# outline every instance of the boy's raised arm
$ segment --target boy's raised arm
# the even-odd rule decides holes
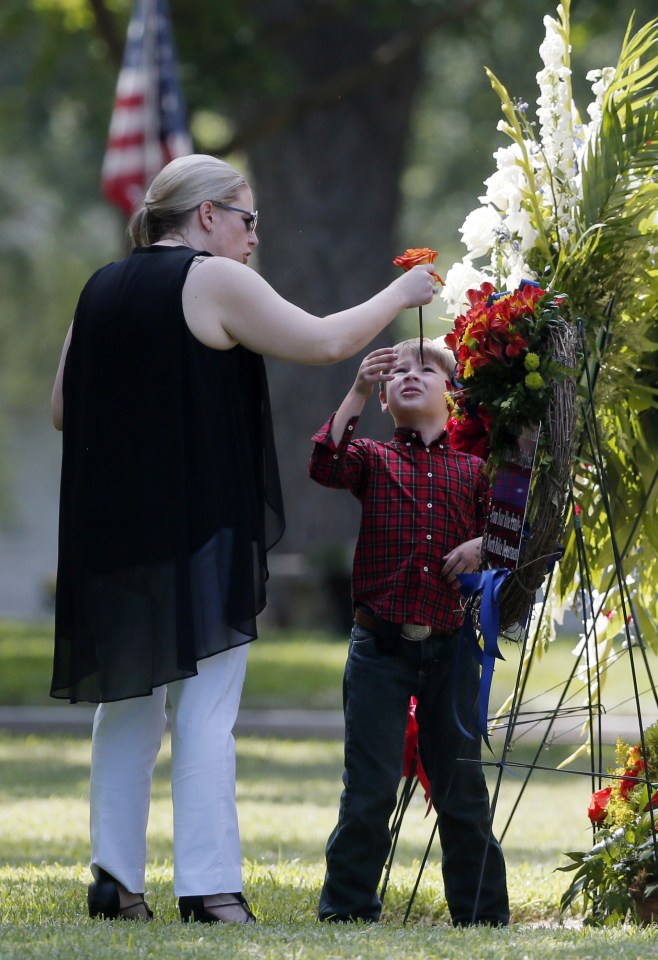
[[[393,374],[389,372],[398,359],[393,349],[388,347],[376,350],[368,354],[361,362],[355,381],[337,411],[332,422],[331,434],[333,442],[337,446],[342,438],[350,419],[361,414],[367,400],[371,395],[376,384],[393,379]]]

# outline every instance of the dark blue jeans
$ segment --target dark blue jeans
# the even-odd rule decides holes
[[[460,631],[420,642],[399,640],[390,653],[372,632],[354,624],[344,678],[345,766],[338,822],[326,845],[327,871],[319,903],[320,920],[379,920],[382,906],[377,891],[391,843],[389,822],[396,805],[402,767],[410,695],[416,696],[420,757],[430,780],[433,804],[438,814],[445,896],[454,925],[474,923],[507,924],[509,917],[505,865],[501,847],[491,833],[489,797],[480,761],[480,741],[463,736],[453,717],[453,684],[461,723],[470,731],[473,708],[478,696],[479,668],[465,646]]]

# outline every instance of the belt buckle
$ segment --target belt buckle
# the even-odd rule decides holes
[[[421,641],[427,639],[431,633],[431,627],[432,626],[408,623],[404,623],[401,627],[400,634],[405,639],[413,641]]]

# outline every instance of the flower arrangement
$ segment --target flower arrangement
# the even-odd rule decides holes
[[[482,205],[467,216],[460,230],[468,254],[448,271],[442,295],[452,316],[461,312],[466,291],[491,280],[498,289],[515,289],[524,277],[545,278],[553,290],[568,293],[576,313],[597,323],[597,313],[613,293],[631,299],[621,288],[625,279],[646,282],[642,274],[655,263],[655,250],[635,265],[624,263],[628,249],[639,252],[658,235],[654,173],[658,158],[655,87],[658,72],[658,55],[645,60],[656,49],[658,20],[651,21],[633,35],[629,24],[618,65],[588,72],[594,98],[587,108],[589,122],[584,123],[571,95],[570,0],[565,0],[557,6],[558,18],[544,17],[546,33],[538,52],[544,65],[538,76],[537,122],[531,121],[527,102],[513,98],[489,69],[486,73],[500,99],[504,118],[497,126],[513,143],[494,152],[496,170],[485,182],[486,192],[480,199]]]
[[[612,781],[610,785],[593,793],[588,808],[588,818],[597,827],[615,828],[632,822],[648,810],[649,806],[658,807],[658,791],[652,789],[650,797],[647,784],[658,780],[658,722],[648,728],[644,733],[644,752],[640,743],[631,745],[618,738],[616,746],[616,766],[609,771]]]
[[[495,362],[467,363],[473,338],[463,340],[472,309],[482,310],[493,290],[518,293],[525,278],[540,283],[548,302],[559,303],[559,314],[578,331],[582,355],[580,394],[587,397],[576,434],[580,450],[570,465],[570,478],[580,512],[580,535],[587,551],[590,583],[610,608],[621,608],[620,586],[609,586],[613,531],[627,546],[632,565],[641,560],[633,588],[633,602],[647,642],[655,647],[658,634],[658,551],[658,495],[653,454],[658,438],[658,94],[658,18],[638,27],[630,20],[617,63],[588,73],[593,99],[582,112],[572,96],[570,0],[557,5],[557,17],[544,16],[545,35],[541,43],[536,117],[524,99],[514,98],[490,71],[486,71],[503,109],[498,129],[509,141],[494,152],[495,167],[477,207],[466,218],[460,230],[467,254],[447,271],[442,295],[449,316],[458,318],[451,342],[462,352],[464,398],[457,401],[455,438],[479,439],[483,451],[495,445],[498,425],[505,429],[510,410],[484,402],[475,422],[464,417],[467,395],[486,383],[495,389]],[[514,359],[515,344],[507,344],[504,356],[508,368],[517,363],[511,409],[541,406],[544,351],[523,347]],[[578,540],[570,524],[564,554],[553,581],[554,604],[577,609]],[[586,447],[591,431],[582,427],[595,415],[599,470],[587,468],[595,458]],[[540,367],[522,370],[530,353],[537,355]],[[613,495],[608,502],[600,478],[604,472]]]
[[[658,783],[658,722],[645,730],[643,738],[644,751],[640,743],[631,745],[618,739],[616,750],[616,766],[610,770],[611,785],[593,792],[588,809],[588,816],[595,828],[594,843],[590,851],[567,853],[571,863],[558,869],[564,872],[574,872],[574,879],[560,901],[563,913],[577,901],[582,901],[586,925],[608,925],[633,917],[645,922],[655,922],[658,918],[658,905],[653,900],[658,894],[658,810]]]
[[[516,565],[501,582],[497,602],[497,629],[503,632],[526,624],[533,598],[561,551],[559,543],[563,530],[571,466],[576,409],[575,405],[576,341],[573,325],[563,317],[564,297],[556,296],[536,282],[523,280],[515,291],[497,294],[492,283],[484,281],[478,290],[468,290],[469,311],[457,318],[452,332],[445,337],[446,346],[453,350],[457,361],[454,379],[455,392],[446,396],[452,412],[447,424],[452,447],[486,458],[488,471],[494,475],[509,457],[521,456],[513,451],[525,428],[537,437],[533,474]],[[481,593],[477,593],[467,601],[470,618],[481,623]],[[497,566],[485,550],[484,566]]]
[[[490,282],[484,282],[478,290],[468,290],[470,309],[456,319],[453,331],[446,336],[445,343],[456,355],[455,391],[447,396],[452,409],[448,427],[453,448],[475,453],[488,460],[488,468],[495,469],[502,450],[516,440],[523,428],[536,425],[546,418],[551,394],[551,387],[576,371],[555,360],[549,348],[548,332],[562,327],[565,322],[561,314],[564,297],[554,297],[537,283],[523,280],[516,291],[498,295]]]

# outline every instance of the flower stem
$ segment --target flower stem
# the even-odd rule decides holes
[[[420,342],[420,359],[421,365],[424,365],[423,350],[423,321],[422,306],[419,306],[419,320]]]

